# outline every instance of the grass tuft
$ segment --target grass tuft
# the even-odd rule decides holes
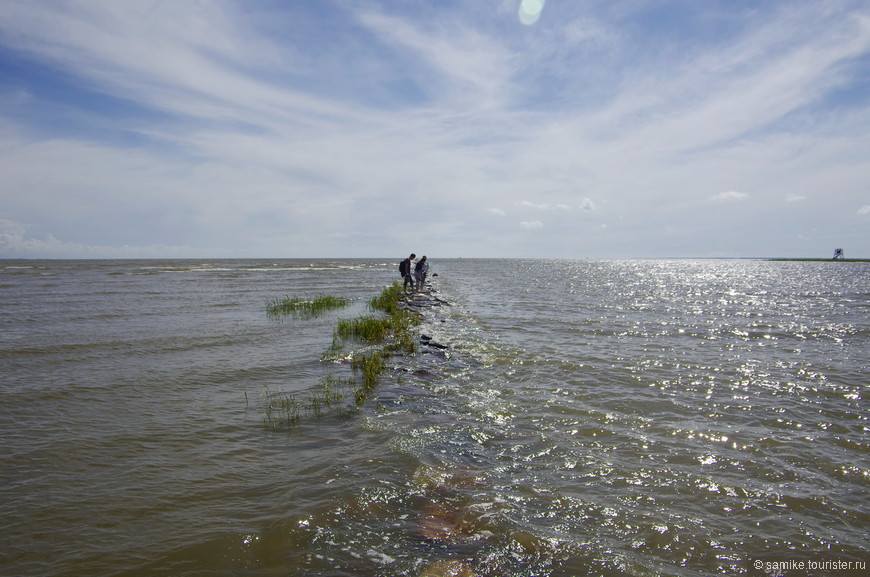
[[[289,395],[283,391],[272,391],[268,387],[264,387],[263,395],[264,401],[264,423],[267,428],[274,430],[278,429],[284,425],[291,426],[297,423],[300,417],[300,412],[301,404],[297,401],[293,395]]]
[[[401,283],[395,282],[370,301],[370,308],[385,313],[386,317],[364,316],[352,320],[339,322],[333,342],[333,351],[337,340],[353,338],[368,343],[376,343],[380,346],[372,352],[352,357],[352,369],[356,372],[362,373],[362,382],[355,392],[355,401],[358,406],[364,404],[370,394],[377,385],[386,366],[386,361],[392,354],[399,353],[413,354],[417,349],[413,328],[420,324],[420,315],[406,310],[400,307],[403,295]]]
[[[362,373],[362,383],[355,391],[355,401],[358,406],[362,405],[380,381],[380,376],[385,368],[385,361],[389,355],[383,350],[375,350],[366,354],[355,356],[352,360],[351,366],[354,371]]]
[[[343,319],[339,320],[336,330],[336,334],[343,339],[355,339],[370,343],[374,343],[382,341],[389,335],[393,328],[393,324],[391,318],[378,318],[371,316],[361,316],[355,319]]]
[[[390,316],[393,316],[405,312],[399,306],[401,302],[403,294],[402,284],[396,282],[385,288],[380,295],[372,298],[369,304],[372,309],[381,311]]]
[[[294,316],[298,318],[312,318],[320,315],[329,310],[347,306],[350,302],[346,298],[329,295],[321,295],[307,299],[296,297],[285,297],[281,299],[275,299],[266,304],[267,314],[272,317],[281,318],[285,316]]]

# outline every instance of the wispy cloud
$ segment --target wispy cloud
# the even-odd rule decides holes
[[[530,201],[524,200],[519,203],[521,206],[528,207],[540,210],[570,210],[572,206],[565,204],[535,203]]]
[[[205,256],[216,256],[189,246],[150,245],[146,246],[89,245],[59,240],[51,234],[40,236],[30,235],[25,226],[16,222],[0,219],[0,253],[6,258],[26,258],[34,256],[51,255],[56,258],[171,258],[181,254]]]
[[[712,195],[709,199],[715,202],[722,202],[741,201],[746,199],[750,196],[745,192],[733,191],[725,191]]]
[[[740,9],[727,2],[662,4],[656,10],[680,10],[681,26],[628,4],[547,3],[533,27],[519,23],[520,1],[403,7],[386,3],[295,3],[256,7],[232,0],[202,2],[6,0],[0,23],[0,178],[0,214],[6,221],[1,255],[29,255],[114,254],[123,247],[189,254],[381,255],[404,252],[408,228],[423,232],[433,254],[522,256],[533,250],[552,256],[581,245],[597,256],[691,255],[805,251],[847,234],[851,254],[870,249],[866,233],[842,227],[845,219],[864,214],[870,175],[870,102],[862,90],[870,53],[870,8],[859,1],[805,2]],[[738,206],[756,236],[737,235],[711,204]],[[530,248],[521,231],[534,229],[541,242]],[[776,215],[786,198],[789,227]],[[660,245],[653,231],[672,230]]]

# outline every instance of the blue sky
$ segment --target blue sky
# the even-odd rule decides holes
[[[432,257],[829,257],[840,247],[851,257],[870,257],[870,7],[865,0],[788,1],[690,0],[450,0],[437,2],[402,0],[124,0],[1,0],[0,43],[0,257],[389,257],[414,252]]]

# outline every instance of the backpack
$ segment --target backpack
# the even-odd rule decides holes
[[[399,267],[400,276],[404,277],[405,276],[407,275],[407,267],[406,263],[408,263],[407,259],[400,262]]]

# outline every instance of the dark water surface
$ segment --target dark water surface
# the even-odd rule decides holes
[[[337,320],[368,313],[367,302],[397,278],[397,263],[389,260],[0,261],[0,575],[289,575],[633,575],[748,575],[755,560],[805,559],[867,562],[870,549],[870,440],[867,399],[870,370],[870,265],[863,263],[732,261],[432,260],[438,296],[452,304],[425,309],[421,331],[446,348],[422,346],[417,354],[393,358],[375,393],[358,409],[349,383],[343,399],[315,411],[310,402],[328,380],[354,378],[346,354],[328,355]],[[266,302],[285,296],[308,297],[323,293],[350,298],[350,306],[312,319],[268,317]],[[292,426],[264,419],[268,400],[285,394],[301,404],[299,421]]]

